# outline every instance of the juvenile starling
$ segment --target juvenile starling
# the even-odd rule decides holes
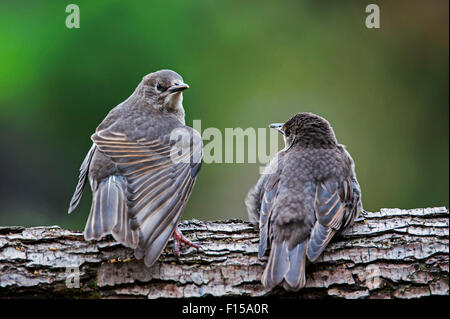
[[[184,243],[199,248],[183,237],[177,226],[192,190],[201,165],[202,151],[202,141],[199,133],[190,127],[185,126],[185,114],[182,103],[182,91],[189,87],[176,72],[169,70],[162,70],[145,76],[130,97],[110,111],[91,137],[93,144],[81,166],[78,184],[70,203],[69,214],[75,209],[80,201],[84,187],[88,178],[93,192],[92,206],[84,231],[85,240],[98,240],[107,234],[112,234],[114,239],[126,246],[135,249],[135,256],[139,259],[144,258],[145,263],[149,268],[157,259],[173,233],[175,244],[175,253],[179,255],[179,244]]]
[[[270,124],[284,135],[285,147],[274,157],[257,183],[249,192],[245,201],[250,219],[260,230],[259,257],[261,259],[270,245],[270,253],[266,267],[261,280],[265,287],[270,288],[280,284],[287,290],[297,291],[305,286],[305,270],[306,258],[314,263],[333,237],[349,227],[362,209],[361,192],[356,177],[353,160],[343,145],[338,144],[332,128],[326,119],[310,113],[299,113],[283,124]]]

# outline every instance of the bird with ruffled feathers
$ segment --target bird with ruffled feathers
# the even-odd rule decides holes
[[[186,244],[199,248],[183,237],[177,226],[193,188],[201,166],[202,150],[202,141],[199,133],[185,124],[185,112],[183,106],[183,91],[189,88],[180,75],[170,70],[162,70],[145,76],[130,97],[111,110],[92,136],[93,145],[81,165],[78,184],[69,206],[69,214],[78,206],[86,183],[89,180],[93,195],[91,210],[84,231],[85,240],[98,240],[109,233],[119,242],[126,246],[134,249],[136,258],[143,258],[146,265],[150,267],[155,263],[171,236],[174,235],[175,253],[179,256],[179,245]],[[190,141],[178,152],[177,140],[173,138],[174,132],[178,132],[179,138],[184,138]]]
[[[287,290],[299,290],[306,285],[305,269],[307,260],[314,262],[321,254],[333,237],[349,227],[362,209],[361,192],[356,176],[353,160],[344,146],[338,143],[331,125],[323,118],[311,113],[298,113],[283,124],[273,124],[269,126],[277,130],[284,136],[285,146],[271,161],[257,183],[249,192],[245,201],[250,220],[258,229],[260,234],[259,251],[258,255],[261,259],[270,248],[270,254],[261,281],[265,287],[272,288],[280,284]]]

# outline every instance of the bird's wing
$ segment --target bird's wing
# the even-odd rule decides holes
[[[250,189],[245,199],[245,203],[247,210],[250,222],[259,228],[261,203],[264,191],[264,187],[267,176],[265,173],[259,179],[254,187]]]
[[[185,207],[201,165],[202,153],[202,141],[199,133],[188,126],[177,129],[170,134],[151,140],[144,139],[134,140],[127,138],[125,134],[111,131],[107,129],[96,132],[92,137],[99,150],[111,158],[127,181],[127,194],[128,216],[130,220],[130,227],[139,233],[138,246],[135,252],[138,258],[145,256],[145,264],[150,267],[157,259],[167,243],[177,224]]]
[[[355,178],[349,177],[341,182],[331,179],[317,185],[314,203],[315,213],[317,219],[310,236],[307,249],[308,260],[315,261],[335,234],[336,233],[345,229],[354,219],[358,213],[360,205],[359,206],[360,190],[359,185]]]
[[[270,188],[266,189],[263,195],[261,202],[259,226],[260,228],[260,241],[258,255],[259,259],[263,257],[267,248],[268,240],[270,240],[270,224],[269,222],[272,211],[273,205],[275,201],[278,190],[278,179],[274,184],[270,185]]]
[[[273,206],[278,194],[278,188],[280,177],[280,173],[282,169],[283,157],[280,155],[275,158],[278,165],[275,169],[273,164],[272,169],[274,170],[270,172],[266,172],[264,176],[263,184],[261,193],[259,217],[260,241],[259,246],[258,257],[261,258],[263,257],[267,249],[268,244],[270,244],[272,237],[272,230],[270,226],[271,222],[270,221],[273,209]]]

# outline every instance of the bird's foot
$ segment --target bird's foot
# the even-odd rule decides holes
[[[182,245],[186,245],[191,246],[199,250],[200,246],[190,241],[184,237],[180,230],[176,226],[174,233],[173,232],[174,246],[174,253],[177,258],[180,257],[180,246]]]

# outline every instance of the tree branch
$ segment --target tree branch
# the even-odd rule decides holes
[[[181,222],[180,229],[186,237],[199,243],[203,249],[199,251],[191,247],[182,249],[182,257],[178,260],[173,256],[171,240],[157,263],[150,269],[146,268],[141,260],[134,259],[132,250],[117,243],[109,236],[98,242],[85,242],[81,233],[54,226],[25,228],[21,227],[0,227],[0,297],[20,297],[24,296],[106,298],[169,298],[209,296],[274,296],[282,298],[313,298],[330,297],[353,298],[416,298],[435,295],[449,295],[449,222],[448,209],[442,207],[410,210],[383,209],[379,212],[369,213],[363,218],[356,221],[352,228],[331,243],[316,263],[307,265],[307,283],[305,288],[296,293],[288,292],[279,287],[271,291],[264,288],[259,281],[266,261],[257,259],[258,243],[258,234],[249,223],[235,220],[213,222],[193,220]],[[79,288],[69,288],[77,285],[77,270],[79,270]]]

